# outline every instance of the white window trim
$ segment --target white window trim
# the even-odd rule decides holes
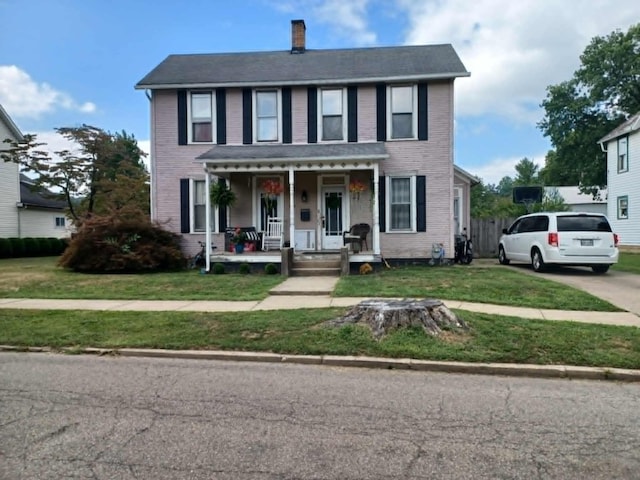
[[[348,104],[347,89],[343,87],[328,87],[326,88],[319,88],[317,92],[317,101],[319,106],[317,114],[318,136],[318,143],[343,143],[347,142],[348,128],[347,120],[348,116]],[[323,140],[323,113],[322,109],[323,105],[322,100],[322,90],[342,90],[342,130],[343,138],[340,140]]]
[[[217,139],[216,134],[217,130],[216,105],[216,90],[194,90],[188,92],[187,99],[187,144],[213,144],[217,143]],[[212,142],[205,142],[193,141],[193,121],[191,113],[192,105],[192,94],[211,94],[211,118],[212,138]]]
[[[617,139],[617,149],[616,147],[617,153],[616,163],[618,173],[625,173],[629,171],[629,141],[628,137],[622,137]],[[620,144],[621,140],[625,140],[625,147],[626,145],[625,151],[621,153],[624,154],[625,159],[624,164],[624,168],[620,168],[620,159],[621,155],[620,148]]]
[[[407,175],[396,174],[392,175],[388,175],[385,180],[386,185],[385,192],[386,192],[385,199],[385,209],[386,227],[385,229],[387,233],[416,233],[417,231],[416,223],[417,217],[416,190],[416,175]],[[391,226],[392,225],[391,218],[391,180],[394,178],[410,178],[410,220],[411,224],[409,229],[394,230]]]
[[[628,197],[629,196],[626,195],[617,197],[617,214],[616,216],[618,220],[625,220],[629,219],[629,215],[628,211],[629,207],[629,202]],[[628,213],[624,216],[621,215],[621,200],[625,200],[627,204],[626,208],[627,212]]]
[[[282,105],[282,91],[278,88],[262,88],[253,90],[252,95],[252,119],[253,123],[252,134],[252,140],[254,144],[282,143],[283,134]],[[261,92],[274,92],[275,90],[277,97],[276,99],[277,103],[277,140],[258,140],[258,126],[257,103],[257,95]]]
[[[66,218],[63,216],[55,216],[54,219],[54,228],[59,229],[65,229],[66,227]],[[61,222],[58,222],[59,219],[61,219]]]
[[[387,141],[401,141],[414,140],[418,139],[418,93],[416,84],[398,84],[396,85],[388,85],[387,88],[386,110],[387,118]],[[412,136],[403,138],[393,138],[392,135],[393,131],[392,124],[393,119],[392,104],[392,89],[395,87],[412,87],[412,99],[413,103],[412,122]]]
[[[195,234],[206,234],[206,227],[201,230],[195,230],[195,182],[202,182],[206,184],[206,180],[203,178],[191,178],[189,181],[189,216],[190,226],[189,224],[190,233]],[[219,233],[218,228],[218,207],[211,205],[211,233]],[[211,182],[218,181],[218,177],[212,177]]]

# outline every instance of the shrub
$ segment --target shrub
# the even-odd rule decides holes
[[[265,273],[268,275],[273,275],[279,273],[278,268],[277,266],[272,263],[269,263],[265,265]]]
[[[35,257],[40,256],[40,243],[37,238],[28,237],[24,237],[23,240],[25,252],[25,255],[29,257]]]
[[[250,265],[247,263],[241,263],[239,267],[239,273],[242,274],[249,274],[251,271]]]
[[[184,268],[186,261],[179,244],[180,237],[151,222],[147,216],[141,213],[137,215],[115,215],[95,216],[85,221],[70,241],[59,262],[61,266],[77,271],[115,273],[147,272],[163,270],[172,270]]]
[[[225,268],[224,264],[220,263],[214,263],[212,267],[212,273],[216,275],[220,275],[225,273]]]
[[[12,255],[13,250],[12,247],[10,240],[6,238],[0,238],[0,258],[10,258]]]
[[[16,258],[25,256],[25,247],[23,239],[15,237],[12,237],[8,239],[10,241],[12,249],[12,257]]]

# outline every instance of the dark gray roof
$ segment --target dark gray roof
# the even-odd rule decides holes
[[[287,51],[176,55],[170,55],[137,84],[135,88],[160,88],[210,86],[308,85],[313,84],[372,82],[389,80],[451,78],[469,75],[451,44],[436,45],[362,48],[358,49],[308,50],[303,53],[293,54]]]
[[[200,160],[235,160],[239,161],[250,160],[288,159],[315,160],[365,159],[380,159],[388,156],[384,143],[379,142],[375,143],[314,144],[285,144],[251,145],[218,145],[196,158]]]
[[[67,207],[66,202],[56,199],[56,196],[52,193],[43,188],[36,188],[32,179],[21,174],[20,177],[20,195],[21,203],[27,206],[51,209],[63,210]]]
[[[603,143],[621,136],[629,134],[635,131],[640,129],[640,112],[639,112],[632,116],[605,136],[596,143]]]

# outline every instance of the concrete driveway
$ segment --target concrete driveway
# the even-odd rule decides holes
[[[618,307],[640,316],[640,275],[611,270],[607,273],[602,275],[594,274],[590,268],[582,267],[554,267],[543,273],[534,273],[530,265],[520,264],[515,264],[505,268],[511,268],[545,278],[577,288],[597,297],[605,300]]]

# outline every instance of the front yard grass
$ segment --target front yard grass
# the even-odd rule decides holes
[[[0,259],[0,298],[27,298],[143,300],[261,300],[268,296],[269,290],[285,280],[281,275],[249,274],[200,275],[197,270],[146,274],[84,274],[67,271],[56,266],[56,258]],[[620,310],[607,302],[571,287],[499,266],[455,266],[442,267],[409,267],[397,268],[370,275],[356,275],[340,278],[334,296],[377,297],[432,297],[444,300],[453,300],[527,307],[574,310],[611,311]]]
[[[619,311],[618,308],[603,300],[571,287],[499,266],[465,266],[456,265],[443,267],[405,267],[386,270],[374,275],[355,275],[341,278],[334,293],[335,296],[360,297],[430,297],[445,300],[453,300],[548,309],[603,311]]]
[[[349,326],[330,328],[324,326],[323,322],[341,315],[345,309],[307,309],[301,310],[220,313],[165,312],[44,311],[0,310],[0,343],[21,346],[45,346],[76,349],[83,347],[122,348],[210,349],[263,351],[292,354],[364,355],[385,357],[474,362],[499,362],[612,367],[640,369],[640,329],[632,327],[530,320],[460,311],[455,312],[472,327],[466,332],[448,331],[436,338],[428,336],[420,329],[397,330],[378,343],[365,327]]]

